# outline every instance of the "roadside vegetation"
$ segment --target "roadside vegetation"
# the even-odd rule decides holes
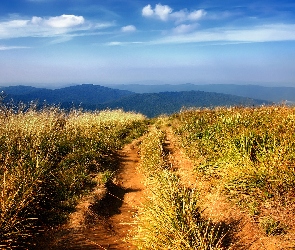
[[[139,213],[138,218],[138,233],[135,239],[139,249],[217,249],[221,249],[223,237],[224,235],[220,227],[203,218],[198,202],[198,190],[186,187],[181,184],[180,178],[173,170],[167,160],[166,153],[163,147],[165,139],[165,133],[156,127],[152,127],[149,133],[143,139],[141,146],[141,169],[146,177],[146,185],[149,193],[147,201]]]
[[[187,154],[194,162],[195,170],[198,174],[199,178],[221,188],[226,196],[248,212],[264,231],[266,235],[279,235],[285,233],[294,226],[295,168],[294,164],[295,156],[295,108],[283,106],[270,106],[272,107],[249,108],[217,108],[213,110],[206,109],[198,110],[187,110],[175,115],[171,120],[174,131]]]
[[[76,203],[81,196],[90,190],[96,183],[95,175],[99,173],[105,176],[116,170],[117,165],[113,164],[118,149],[143,133],[146,128],[144,115],[132,113],[126,113],[121,110],[96,112],[84,112],[80,110],[74,110],[67,112],[56,107],[45,107],[41,110],[36,110],[35,106],[27,107],[7,107],[2,105],[0,112],[0,233],[0,248],[8,249],[25,247],[31,238],[45,227],[57,225],[65,222],[69,213],[74,211]]]

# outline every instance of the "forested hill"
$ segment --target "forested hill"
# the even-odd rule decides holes
[[[135,93],[128,91],[124,90],[114,89],[102,86],[90,84],[84,84],[57,89],[38,88],[27,86],[13,86],[0,88],[0,91],[4,91],[7,96],[7,99],[12,99],[16,102],[22,102],[26,103],[32,101],[37,101],[42,104],[44,101],[49,104],[65,104],[65,103],[77,105],[82,104],[101,104],[116,100],[122,97],[130,95]]]
[[[227,106],[255,106],[270,103],[264,101],[230,95],[220,94],[216,93],[212,93],[200,91],[184,91],[180,92],[165,92],[157,93],[135,94],[134,95],[122,98],[119,100],[108,104],[104,107],[113,108],[122,108],[126,111],[134,111],[139,112],[149,117],[154,117],[163,114],[170,114],[178,112],[183,108],[188,108],[195,107],[202,108],[206,107]]]
[[[128,90],[137,93],[157,93],[169,90],[170,91],[189,91],[193,90],[198,91],[213,92],[217,93],[228,94],[245,97],[256,99],[267,100],[273,102],[279,103],[287,101],[291,102],[295,102],[295,87],[269,87],[256,85],[252,85],[222,84],[211,84],[197,85],[188,83],[186,84],[177,84],[173,85],[165,84],[144,85],[136,84],[129,84],[113,85],[113,87],[119,89],[124,90]]]
[[[1,88],[0,91],[4,91],[7,96],[5,100],[8,103],[12,98],[15,103],[21,102],[26,103],[33,101],[37,101],[42,105],[43,103],[50,104],[58,104],[62,108],[81,107],[88,110],[116,109],[120,108],[126,111],[133,111],[141,113],[149,117],[154,117],[163,114],[170,114],[178,112],[183,108],[199,107],[197,108],[221,106],[255,106],[263,104],[269,104],[269,102],[265,101],[225,94],[199,91],[190,91],[170,92],[152,93],[138,94],[124,90],[113,89],[96,85],[86,84],[53,90],[21,86]]]

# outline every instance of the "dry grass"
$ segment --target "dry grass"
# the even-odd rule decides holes
[[[223,236],[219,227],[203,219],[198,204],[198,194],[197,190],[183,186],[179,177],[172,170],[166,162],[164,158],[163,145],[165,138],[165,134],[154,127],[149,134],[144,139],[141,145],[141,149],[142,167],[147,179],[146,185],[150,191],[150,194],[145,205],[139,214],[138,221],[138,233],[135,239],[140,249],[222,249],[221,245]]]
[[[54,107],[48,107],[38,111],[32,107],[25,110],[2,109],[0,113],[0,211],[0,246],[5,248],[20,247],[39,230],[45,225],[52,225],[64,222],[68,215],[72,211],[77,200],[82,194],[91,189],[94,183],[92,173],[114,171],[110,163],[116,151],[125,143],[140,135],[145,129],[145,117],[141,115],[132,113],[125,113],[121,110],[96,112],[91,113],[74,110],[67,112]]]
[[[164,144],[167,136],[160,129],[165,123],[171,125],[181,144],[194,164],[197,175],[209,185],[213,185],[250,214],[264,232],[266,237],[288,234],[295,231],[295,205],[294,201],[295,189],[295,108],[281,107],[242,108],[224,108],[184,111],[172,117],[160,117],[145,136],[141,145],[141,166],[146,178],[146,185],[150,191],[145,206],[140,210],[138,218],[138,233],[135,240],[140,249],[222,249],[224,235],[218,225],[206,220],[200,208],[199,190],[185,186],[165,156]],[[67,112],[54,107],[47,107],[38,112],[34,107],[13,109],[0,106],[0,248],[20,247],[45,225],[54,225],[64,222],[79,198],[94,186],[94,174],[101,173],[106,182],[115,170],[113,162],[116,151],[126,143],[139,136],[145,131],[147,122],[144,116],[121,111],[85,112],[78,110]]]
[[[272,230],[285,234],[285,230],[276,230],[274,226],[280,224],[280,228],[294,228],[294,218],[291,209],[294,214],[295,174],[294,164],[295,156],[295,108],[282,106],[274,106],[272,107],[250,108],[223,108],[185,111],[177,115],[172,119],[173,127],[188,155],[195,163],[196,170],[203,179],[220,186],[229,198],[233,200],[243,208],[247,209],[256,221],[263,224],[274,229],[264,229],[267,235]],[[276,222],[265,223],[259,217],[276,218]],[[291,210],[286,219],[286,210]]]

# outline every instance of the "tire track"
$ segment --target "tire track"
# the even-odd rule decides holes
[[[130,144],[126,145],[122,150],[118,152],[120,165],[115,178],[112,182],[107,184],[107,188],[97,187],[91,194],[86,197],[77,205],[76,212],[71,215],[68,223],[60,227],[45,233],[42,237],[38,239],[35,249],[50,250],[59,250],[63,249],[76,250],[81,249],[85,250],[104,249],[136,249],[132,242],[132,236],[135,229],[135,218],[138,208],[141,204],[144,198],[144,192],[143,177],[137,170],[137,166],[139,162],[138,148],[139,140],[135,140]]]

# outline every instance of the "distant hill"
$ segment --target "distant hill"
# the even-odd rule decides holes
[[[20,86],[18,86],[0,87],[0,91],[4,91],[6,94],[11,95],[24,95],[32,93],[38,91],[43,90],[47,90],[43,88],[39,88],[28,86],[18,85]]]
[[[113,102],[106,104],[105,108],[106,107],[114,109],[115,108],[122,108],[126,111],[134,111],[139,112],[149,117],[154,117],[163,114],[170,114],[178,112],[183,108],[187,108],[198,107],[198,108],[222,106],[255,106],[265,104],[269,104],[269,102],[265,101],[258,100],[230,95],[216,93],[212,93],[200,91],[183,91],[181,92],[167,92],[155,93],[137,94],[125,97]]]
[[[49,104],[56,104],[71,103],[75,105],[78,105],[82,103],[87,104],[101,104],[116,100],[119,98],[130,95],[135,93],[128,91],[124,90],[114,89],[102,86],[89,84],[84,84],[68,87],[53,90],[42,88],[37,88],[26,86],[13,86],[0,88],[0,91],[4,91],[7,95],[7,99],[13,99],[16,103],[21,101],[25,103],[32,101],[37,101],[42,104],[45,100]]]
[[[291,102],[295,102],[295,87],[267,87],[255,85],[246,85],[224,84],[219,84],[197,85],[186,83],[188,84],[170,85],[166,84],[162,85],[147,85],[131,84],[113,85],[112,87],[123,90],[128,90],[137,93],[157,93],[167,91],[189,91],[193,90],[198,91],[212,92],[219,93],[228,94],[256,99],[267,100],[272,102],[279,103],[286,100]]]
[[[149,117],[154,117],[163,114],[170,114],[178,112],[183,108],[199,107],[232,106],[255,106],[263,104],[269,104],[269,102],[260,100],[225,94],[200,91],[190,91],[168,92],[152,93],[138,94],[125,90],[114,89],[97,85],[85,84],[53,90],[48,89],[23,86],[19,86],[0,88],[0,91],[4,91],[7,95],[6,101],[12,99],[17,103],[19,102],[28,103],[32,101],[38,101],[41,105],[42,103],[53,104],[58,104],[63,108],[69,108],[73,106],[77,107],[79,106],[85,109],[90,110],[114,109],[121,108],[127,111],[132,111],[139,112]]]

